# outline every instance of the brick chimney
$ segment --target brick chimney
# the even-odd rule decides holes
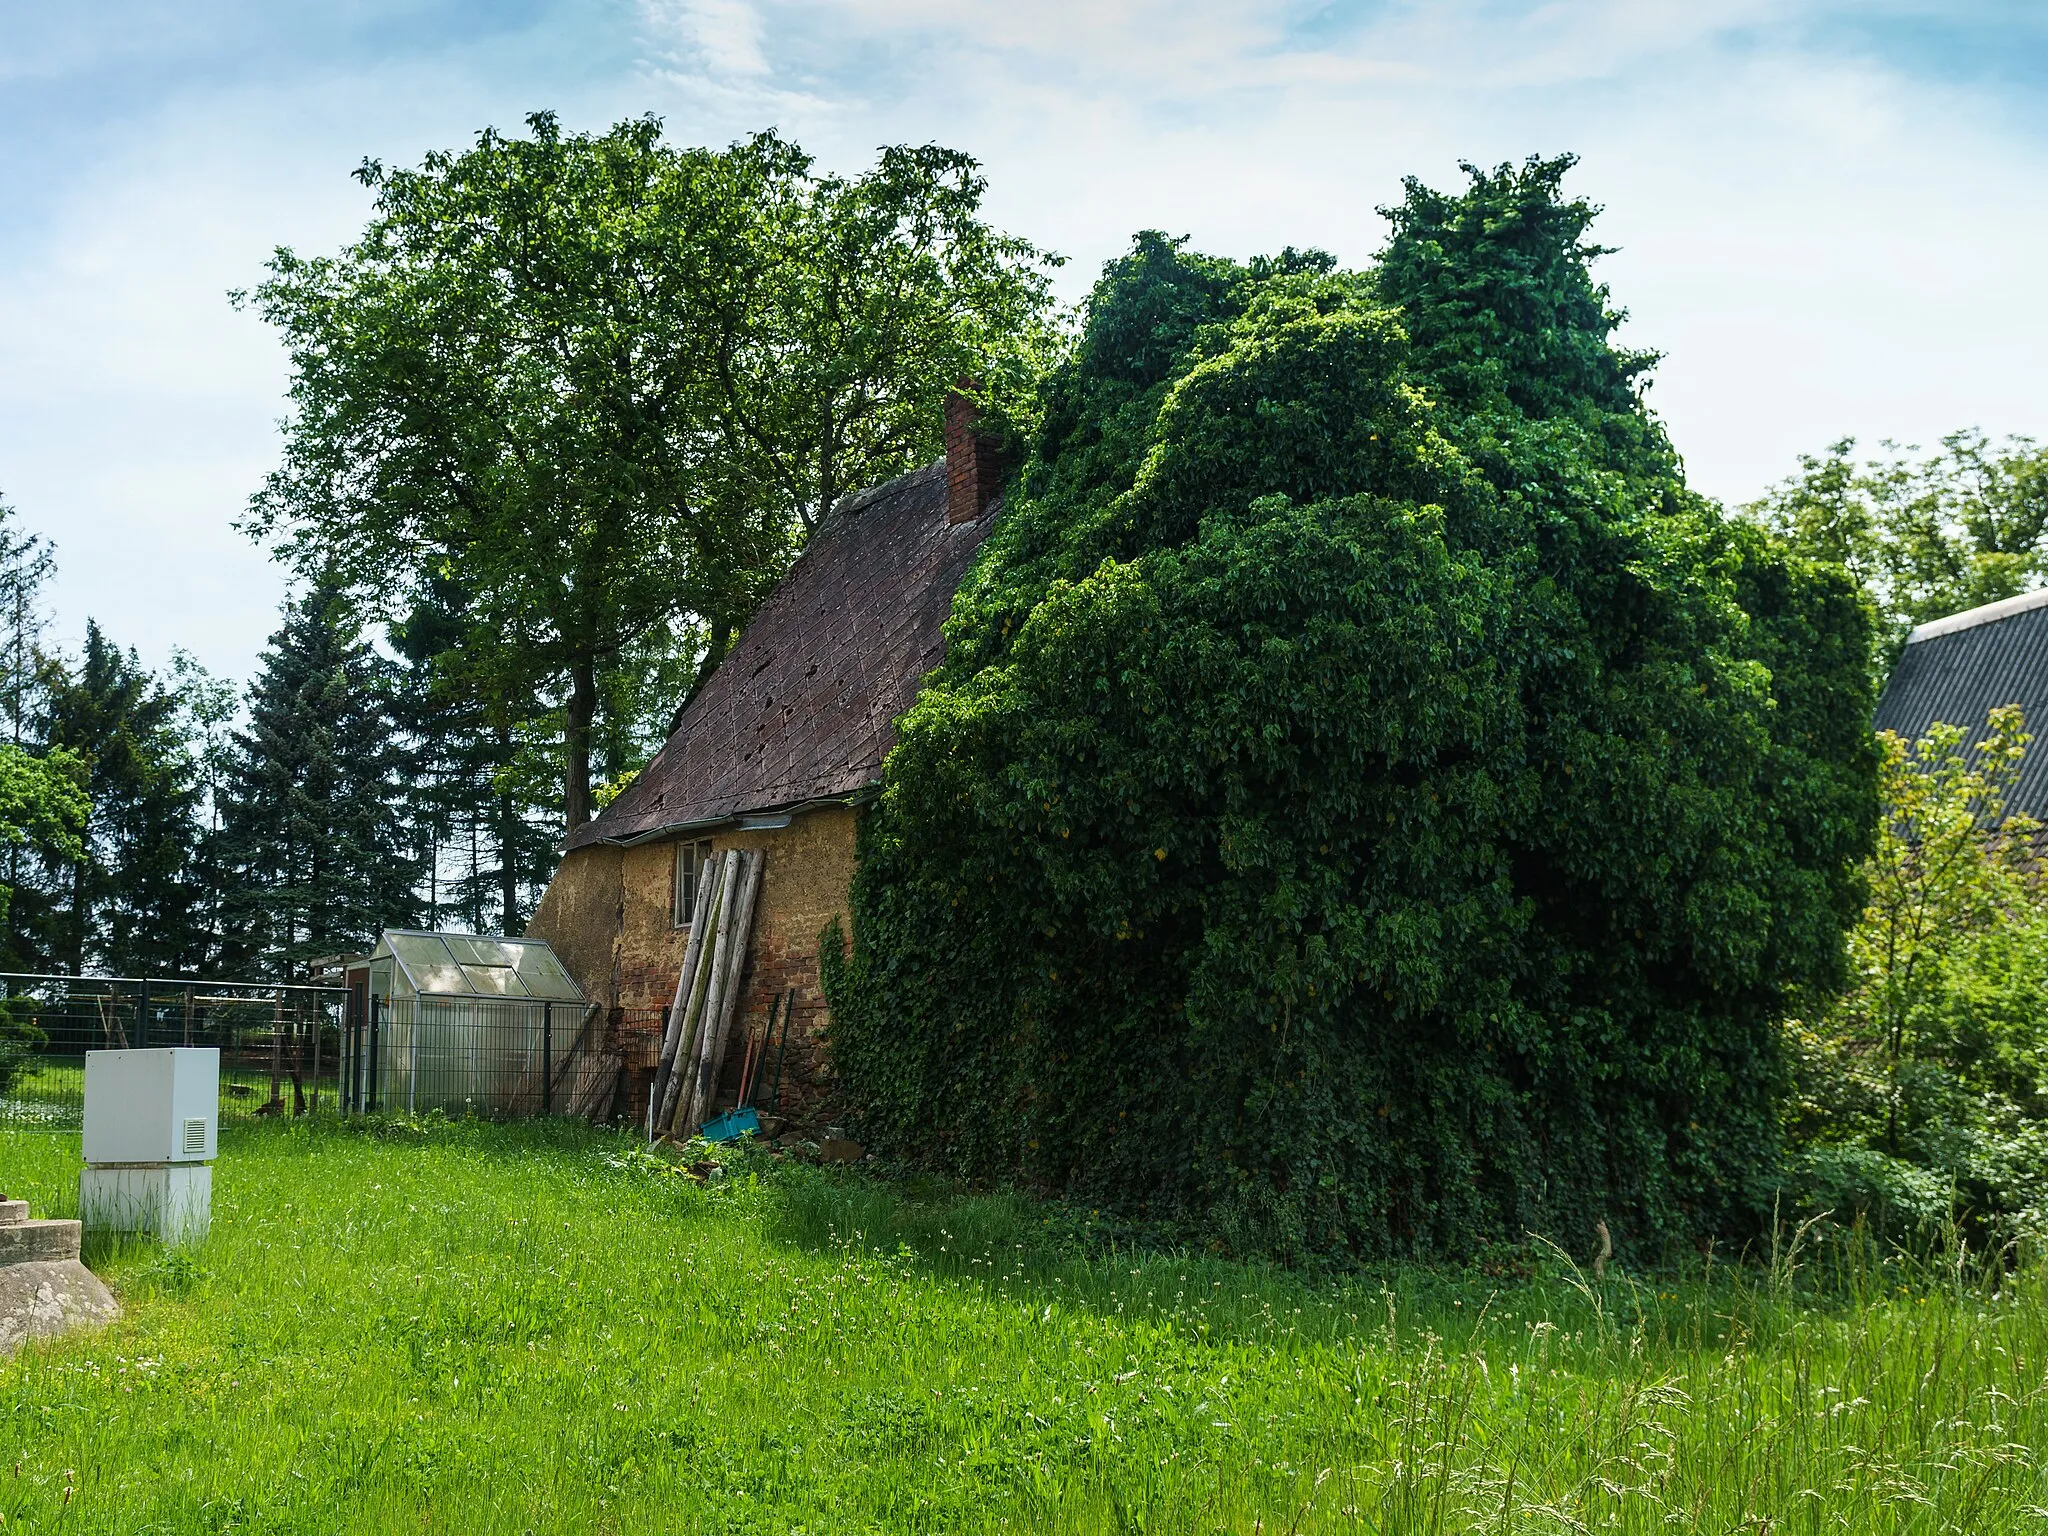
[[[973,430],[979,415],[979,406],[958,390],[948,393],[945,417],[946,472],[948,489],[947,520],[952,526],[976,521],[1001,489],[1001,467],[998,443]]]

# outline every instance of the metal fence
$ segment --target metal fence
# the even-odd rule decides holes
[[[346,992],[339,988],[257,982],[193,981],[0,973],[0,1125],[76,1132],[81,1127],[85,1055],[92,1050],[181,1045],[216,1047],[221,1051],[221,1114],[223,1119],[278,1114],[304,1114],[344,1105],[342,1047],[350,1031]]]
[[[595,1054],[596,1041],[589,1036],[590,1012],[581,1004],[528,999],[420,995],[407,997],[367,997],[347,1015],[339,1042],[342,1108],[354,1112],[420,1113],[437,1110],[453,1115],[516,1117],[578,1111],[579,1064]]]

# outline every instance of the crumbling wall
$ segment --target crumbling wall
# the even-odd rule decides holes
[[[550,942],[591,997],[611,1010],[609,1047],[622,1055],[626,1067],[620,1114],[628,1124],[642,1123],[658,1054],[662,1009],[671,1001],[689,933],[673,924],[674,859],[682,838],[623,848],[596,845],[573,851],[565,858],[527,931]],[[819,1038],[827,1018],[817,959],[818,936],[834,915],[844,918],[854,867],[855,811],[836,805],[799,813],[785,829],[711,833],[714,853],[737,847],[766,854],[740,999],[720,1079],[720,1108],[735,1103],[748,1035],[763,1030],[775,998],[796,991],[782,1069],[781,1110],[798,1124],[808,1126],[830,1088],[830,1066]],[[755,1095],[757,1105],[773,1089],[776,1057],[771,1041]]]
[[[523,933],[548,942],[591,1001],[609,1009],[618,1002],[617,945],[625,899],[620,848],[601,844],[575,849],[563,859]]]

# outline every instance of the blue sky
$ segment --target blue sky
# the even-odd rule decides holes
[[[983,159],[996,221],[1066,254],[1073,297],[1139,227],[1161,227],[1231,255],[1309,243],[1367,261],[1405,173],[1450,186],[1458,163],[1577,150],[1576,187],[1604,205],[1605,275],[1633,316],[1625,339],[1667,353],[1652,393],[1703,491],[1746,500],[1838,435],[1931,442],[1955,427],[2048,434],[2048,3],[1803,4],[1796,0],[1592,0],[1257,4],[1233,0],[499,0],[50,4],[0,0],[0,493],[58,545],[57,638],[75,644],[89,613],[155,665],[181,644],[218,672],[247,677],[285,591],[280,572],[231,525],[275,457],[285,368],[264,327],[226,303],[276,245],[327,251],[360,227],[368,205],[348,173],[365,156],[404,163],[545,106],[582,128],[653,110],[682,142],[722,142],[773,123],[837,169],[859,168],[882,142],[939,140]]]

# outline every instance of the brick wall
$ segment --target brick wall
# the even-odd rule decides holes
[[[830,1063],[819,1036],[828,1018],[816,958],[819,933],[835,914],[844,920],[854,864],[855,811],[846,807],[825,807],[798,814],[787,829],[712,834],[714,852],[734,847],[760,851],[766,856],[746,969],[721,1074],[721,1108],[735,1100],[748,1035],[761,1036],[775,999],[796,990],[782,1066],[782,1110],[799,1128],[819,1130],[831,1085]],[[615,1012],[610,1038],[626,1062],[621,1114],[628,1124],[643,1123],[659,1046],[659,1010],[671,1001],[689,933],[671,924],[676,842],[659,842],[625,849],[590,847],[568,854],[527,931],[552,943],[589,995]],[[775,1042],[770,1042],[755,1097],[758,1104],[774,1083]],[[775,1039],[784,1039],[779,1015]]]
[[[998,443],[974,431],[979,414],[978,406],[957,391],[948,395],[945,410],[945,462],[947,481],[947,521],[953,525],[975,522],[1001,489],[1002,469]]]

